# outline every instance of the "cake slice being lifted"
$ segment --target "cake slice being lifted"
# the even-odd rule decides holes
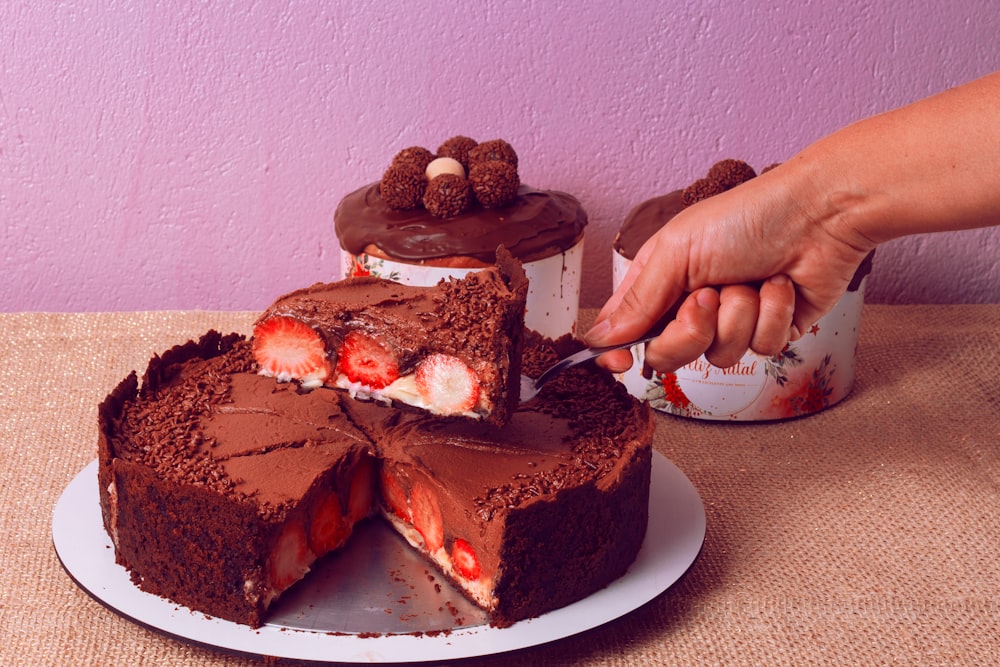
[[[520,263],[502,247],[497,250],[497,264],[459,279],[443,280],[433,287],[416,287],[374,277],[356,277],[333,283],[321,283],[281,296],[256,321],[252,346],[260,374],[277,378],[278,382],[298,381],[306,390],[321,386],[344,388],[355,398],[411,405],[437,415],[472,417],[497,425],[505,425],[518,402],[524,314],[528,283]]]

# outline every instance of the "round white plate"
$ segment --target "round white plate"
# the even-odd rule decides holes
[[[704,539],[706,526],[705,510],[697,491],[680,470],[659,453],[653,453],[649,524],[645,540],[635,562],[624,576],[583,600],[501,630],[484,624],[438,632],[412,626],[407,633],[383,633],[375,635],[324,628],[303,629],[302,624],[268,623],[256,629],[205,615],[136,588],[125,569],[115,563],[113,547],[103,527],[98,497],[96,460],[79,473],[66,488],[55,506],[52,525],[54,547],[64,567],[77,584],[100,602],[133,621],[181,639],[239,653],[324,662],[407,662],[456,659],[501,653],[561,639],[604,624],[634,610],[661,594],[682,576],[698,556]],[[335,607],[342,600],[333,597],[327,604]]]

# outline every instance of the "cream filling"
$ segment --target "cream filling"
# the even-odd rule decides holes
[[[262,368],[257,371],[260,376],[273,378],[280,383],[286,383],[297,379],[302,387],[306,389],[314,389],[322,386],[327,375],[325,369],[319,369],[309,374],[299,377],[286,372],[275,374]]]
[[[347,390],[352,399],[372,400],[387,404],[394,401],[422,409],[433,414],[443,415],[438,409],[423,398],[417,387],[414,373],[401,376],[392,383],[381,389],[376,389],[358,382],[352,382],[343,374],[338,373],[334,380],[333,386]],[[477,419],[481,418],[480,414],[471,410],[462,412],[457,414],[461,416]]]

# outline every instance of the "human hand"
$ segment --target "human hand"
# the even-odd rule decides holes
[[[642,246],[620,286],[608,301],[585,338],[590,346],[610,345],[641,336],[686,292],[674,321],[646,348],[646,362],[660,372],[672,371],[704,354],[711,364],[724,368],[737,362],[748,349],[764,355],[774,355],[833,307],[848,285],[869,248],[838,228],[838,207],[810,211],[798,203],[815,199],[797,195],[810,184],[796,185],[783,165],[728,191],[702,201],[682,211]],[[631,356],[626,350],[605,354],[599,363],[614,371],[624,371],[631,365]]]

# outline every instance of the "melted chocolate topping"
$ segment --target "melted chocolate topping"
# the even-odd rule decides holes
[[[625,258],[632,260],[643,244],[667,222],[679,213],[686,207],[683,201],[683,189],[674,191],[645,201],[639,204],[630,211],[614,241],[614,249]]]
[[[580,239],[588,220],[587,215],[577,199],[565,192],[543,191],[522,185],[512,203],[498,208],[475,207],[453,218],[445,219],[435,217],[423,209],[393,210],[382,199],[377,181],[347,195],[338,206],[334,218],[335,231],[342,247],[352,254],[362,254],[367,246],[374,245],[392,258],[412,262],[458,255],[472,257],[492,264],[498,246],[503,245],[519,260],[528,261],[570,248]]]

